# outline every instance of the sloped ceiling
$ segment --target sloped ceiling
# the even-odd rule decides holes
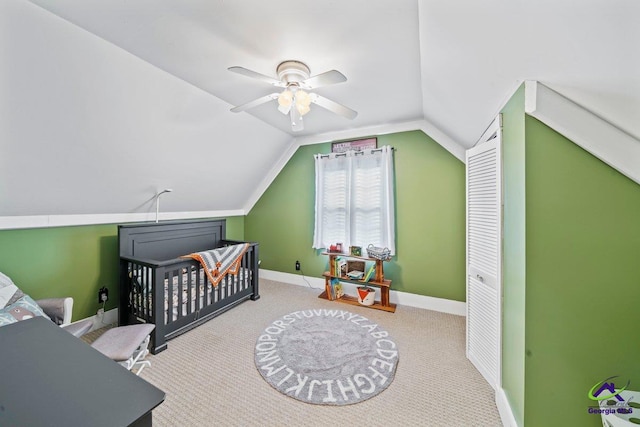
[[[367,135],[370,129],[424,120],[464,148],[472,146],[519,84],[526,79],[538,80],[638,138],[640,130],[640,62],[635,45],[640,36],[636,21],[640,6],[635,0],[565,2],[537,1],[351,0],[343,3],[302,0],[261,1],[183,0],[56,0],[4,0],[0,5],[2,80],[0,84],[0,216],[132,213],[154,211],[153,195],[166,187],[175,190],[161,199],[163,212],[245,212],[265,179],[302,138],[318,138],[346,130]],[[315,75],[335,68],[347,76],[348,82],[317,89],[317,93],[358,110],[359,116],[352,122],[315,106],[305,118],[305,131],[292,133],[288,119],[269,103],[243,113],[230,113],[230,108],[275,91],[271,85],[226,71],[236,64],[273,77],[278,63],[289,58],[304,61]]]

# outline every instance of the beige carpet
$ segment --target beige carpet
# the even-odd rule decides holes
[[[166,392],[166,401],[153,411],[154,426],[484,426],[502,426],[494,400],[494,392],[465,357],[465,318],[457,316],[398,305],[396,314],[317,299],[320,290],[261,280],[261,300],[248,301],[212,320],[168,342],[168,349],[157,355],[147,356],[153,365],[142,372],[142,377]],[[254,348],[257,337],[269,323],[290,312],[313,308],[338,308],[357,313],[379,324],[392,335],[400,350],[400,357],[394,382],[378,396],[354,405],[336,407],[307,404],[288,397],[273,389],[256,370],[254,363]]]

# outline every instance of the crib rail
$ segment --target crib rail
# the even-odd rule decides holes
[[[216,287],[212,286],[198,261],[187,258],[179,258],[163,261],[120,256],[120,296],[119,319],[121,325],[137,323],[152,323],[156,325],[155,349],[159,351],[159,340],[165,346],[164,339],[173,337],[216,315],[238,302],[248,298],[259,299],[258,284],[258,245],[252,242],[242,258],[241,265],[237,275],[226,275]],[[242,242],[223,240],[220,245],[225,246]]]

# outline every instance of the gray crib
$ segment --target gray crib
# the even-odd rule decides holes
[[[179,257],[190,253],[208,250],[243,242],[226,240],[226,220],[194,220],[190,221],[169,221],[158,223],[147,223],[118,226],[118,233],[120,260],[120,285],[119,324],[152,323],[157,326],[152,334],[151,351],[155,354],[167,348],[167,341],[199,325],[248,299],[255,300],[259,299],[258,280],[258,243],[251,243],[243,256],[238,274],[225,276],[216,288],[212,286],[198,261]]]

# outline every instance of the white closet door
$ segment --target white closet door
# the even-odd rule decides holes
[[[501,377],[501,311],[502,293],[501,289],[502,227],[501,154],[501,140],[499,120],[496,120],[493,131],[479,144],[466,152],[467,188],[467,356],[494,389],[500,387]]]

